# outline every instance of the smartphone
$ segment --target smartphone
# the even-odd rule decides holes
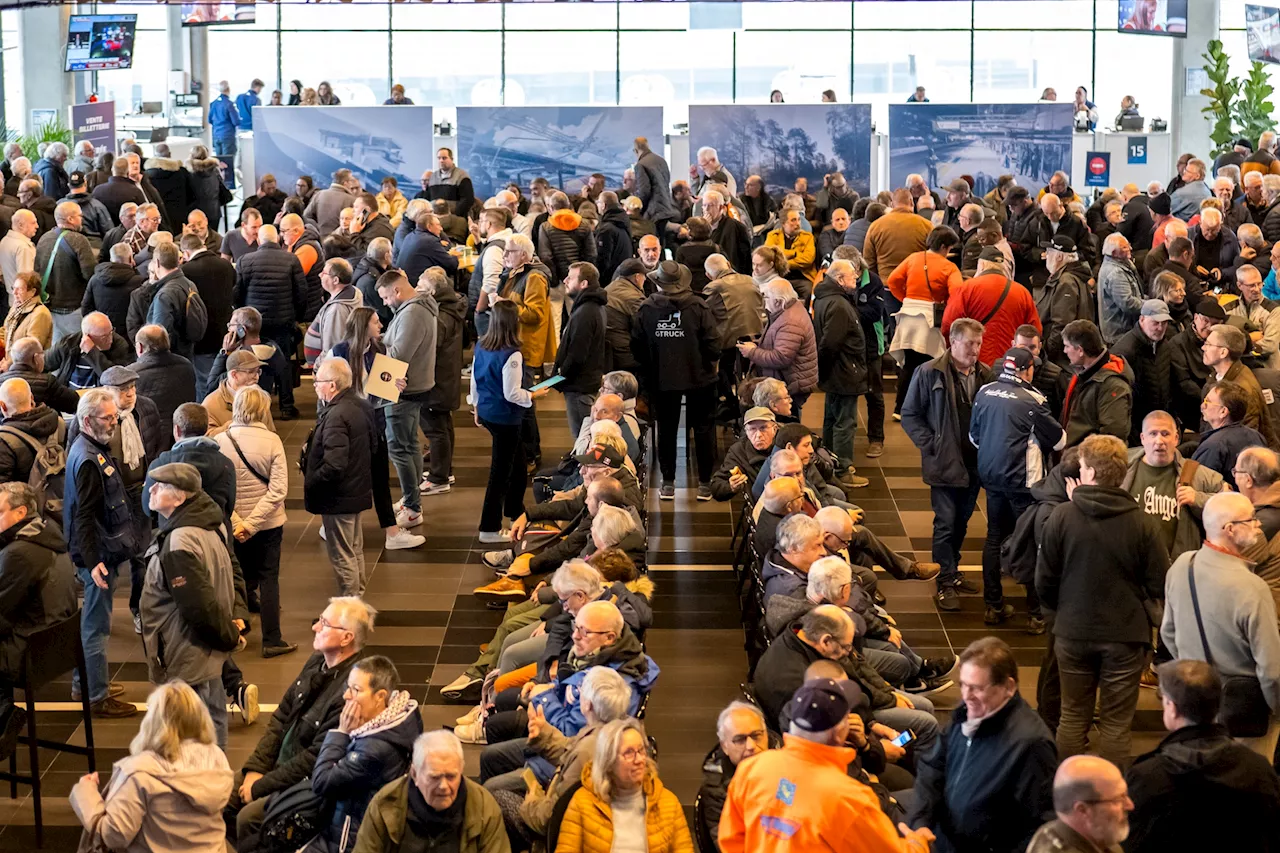
[[[750,335],[740,336],[738,339],[738,343],[742,343],[755,342],[755,337]]]
[[[899,747],[904,747],[909,743],[915,739],[914,733],[909,730],[903,732],[897,737],[890,742]]]

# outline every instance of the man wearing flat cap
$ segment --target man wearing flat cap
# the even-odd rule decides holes
[[[188,463],[171,463],[153,468],[147,506],[159,517],[159,525],[149,548],[141,607],[143,635],[150,681],[158,685],[174,678],[188,683],[205,702],[213,719],[219,746],[225,749],[227,738],[226,694],[220,677],[226,657],[243,641],[234,620],[236,567],[229,547],[230,535],[222,509],[201,489],[201,474]]]
[[[1065,234],[1054,235],[1045,253],[1045,262],[1049,277],[1035,301],[1042,331],[1043,357],[1064,369],[1070,368],[1070,361],[1065,354],[1062,333],[1066,325],[1074,320],[1093,317],[1095,298],[1088,284],[1092,274],[1088,264],[1082,259],[1075,241]]]
[[[225,430],[231,422],[233,405],[236,393],[244,387],[256,386],[264,363],[250,350],[241,349],[231,352],[226,359],[227,375],[219,384],[202,402],[209,415],[209,426],[208,435],[213,436]],[[274,424],[269,410],[265,422],[268,429],[274,432]]]
[[[927,827],[914,831],[900,824],[904,837],[900,837],[870,787],[848,777],[847,768],[857,751],[845,745],[849,732],[850,701],[842,684],[830,679],[813,679],[805,682],[796,692],[789,705],[790,723],[782,749],[764,751],[738,767],[727,793],[719,827],[718,842],[721,853],[736,853],[772,848],[772,838],[788,838],[791,850],[829,849],[847,851],[870,849],[927,852],[934,835]]]
[[[1171,345],[1166,336],[1172,320],[1167,302],[1159,299],[1148,299],[1143,301],[1137,323],[1120,337],[1110,349],[1113,354],[1122,357],[1134,373],[1131,415],[1131,431],[1127,443],[1132,447],[1141,444],[1143,419],[1152,411],[1164,411],[1168,404],[1170,384]]]
[[[1203,360],[1203,345],[1214,325],[1227,323],[1226,311],[1213,296],[1204,297],[1193,305],[1191,323],[1170,340],[1170,374],[1173,396],[1172,409],[1182,427],[1194,429],[1199,422],[1203,389],[1213,371]]]
[[[1004,255],[998,247],[988,246],[983,249],[978,261],[977,275],[951,294],[946,307],[941,330],[944,338],[949,340],[951,324],[958,318],[967,317],[979,321],[984,327],[983,344],[979,354],[979,362],[994,365],[1020,325],[1029,324],[1040,329],[1041,321],[1029,289],[1008,277]]]

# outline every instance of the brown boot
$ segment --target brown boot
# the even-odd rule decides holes
[[[125,718],[137,715],[141,712],[131,703],[122,702],[115,698],[109,696],[90,706],[93,716],[104,718]]]

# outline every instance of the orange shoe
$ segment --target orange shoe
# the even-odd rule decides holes
[[[528,596],[521,578],[502,577],[491,583],[473,590],[473,594],[486,603],[492,603],[503,604],[526,599]]]

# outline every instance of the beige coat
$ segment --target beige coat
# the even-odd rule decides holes
[[[202,403],[208,414],[209,422],[208,436],[215,437],[231,424],[234,395],[227,387],[227,380],[224,378],[215,389],[206,396]],[[266,420],[266,428],[275,433],[274,423],[269,411]]]
[[[85,828],[78,850],[82,853],[96,848],[129,853],[226,853],[226,827],[221,813],[232,793],[233,775],[224,753],[215,745],[184,740],[175,761],[167,761],[152,751],[129,756],[115,763],[105,799],[93,783],[82,778],[73,788],[70,797],[71,806]]]
[[[233,424],[214,437],[224,456],[232,462],[236,472],[236,503],[232,515],[233,523],[244,526],[251,536],[262,530],[281,527],[287,519],[284,503],[288,489],[288,464],[281,438],[262,424],[245,425]],[[263,483],[261,479],[248,469],[239,454],[243,453],[253,470],[269,478],[269,483]]]
[[[39,341],[43,350],[47,351],[51,348],[53,340],[53,323],[51,313],[38,297],[34,297],[22,305],[14,305],[5,320],[0,341],[7,345],[24,337],[34,337]]]

